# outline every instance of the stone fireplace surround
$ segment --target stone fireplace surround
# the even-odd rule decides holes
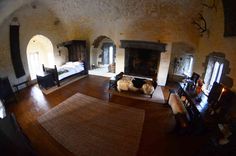
[[[155,76],[158,71],[159,64],[160,60],[160,53],[165,51],[166,44],[158,42],[137,41],[125,40],[121,40],[121,47],[126,49],[125,50],[125,68],[124,70],[125,74],[130,75],[147,77],[151,77]]]

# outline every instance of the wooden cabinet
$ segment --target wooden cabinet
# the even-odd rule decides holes
[[[68,50],[68,60],[70,61],[74,61],[83,60],[88,59],[87,58],[86,41],[84,40],[73,40],[65,42],[64,42],[57,45],[59,47],[63,46],[67,48]]]
[[[87,67],[85,68],[89,69],[87,68],[89,64],[88,60],[89,55],[86,47],[86,41],[84,40],[72,40],[70,41],[64,42],[57,45],[57,47],[66,47],[68,50],[68,61],[82,61],[86,62]]]

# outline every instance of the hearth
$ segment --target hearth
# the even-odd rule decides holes
[[[130,75],[140,76],[145,77],[154,77],[158,72],[158,68],[160,60],[160,53],[152,50],[142,49],[130,48],[126,48],[125,53],[125,74]]]
[[[158,42],[137,41],[123,40],[121,40],[121,47],[126,49],[125,50],[125,62],[124,73],[128,75],[132,75],[136,76],[147,77],[152,78],[157,75],[159,67],[160,61],[161,52],[165,52],[165,48],[166,44]]]

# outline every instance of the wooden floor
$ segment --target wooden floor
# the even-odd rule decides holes
[[[73,83],[46,96],[35,86],[29,87],[21,90],[17,96],[17,103],[10,103],[7,108],[7,110],[14,113],[23,130],[31,141],[34,148],[39,155],[51,156],[53,155],[57,156],[64,155],[73,155],[51,137],[40,125],[37,121],[38,117],[43,114],[69,97],[78,92],[104,100],[108,100],[108,95],[107,91],[109,79],[107,78],[91,75]],[[169,107],[163,104],[154,103],[146,101],[141,101],[124,97],[112,96],[111,100],[112,102],[137,108],[144,109],[145,111],[145,117],[138,155],[147,156],[157,155],[160,156],[173,156],[182,155],[191,156],[201,148],[206,143],[206,137],[203,135],[180,135],[172,132],[175,122],[173,115]],[[168,92],[168,87],[163,87],[164,96],[167,98]]]

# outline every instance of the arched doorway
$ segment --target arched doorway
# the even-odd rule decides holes
[[[28,64],[31,80],[37,79],[36,78],[36,74],[40,72],[42,72],[42,64],[44,64],[49,67],[53,67],[54,63],[53,45],[52,44],[50,40],[46,37],[42,35],[34,35],[30,40],[27,46],[27,56]]]
[[[95,75],[106,76],[110,76],[115,75],[111,73],[115,73],[115,65],[116,51],[116,47],[114,43],[109,37],[105,36],[99,36],[98,38],[94,40],[93,45],[93,47],[91,55],[91,66],[92,70],[89,71],[89,74]]]

